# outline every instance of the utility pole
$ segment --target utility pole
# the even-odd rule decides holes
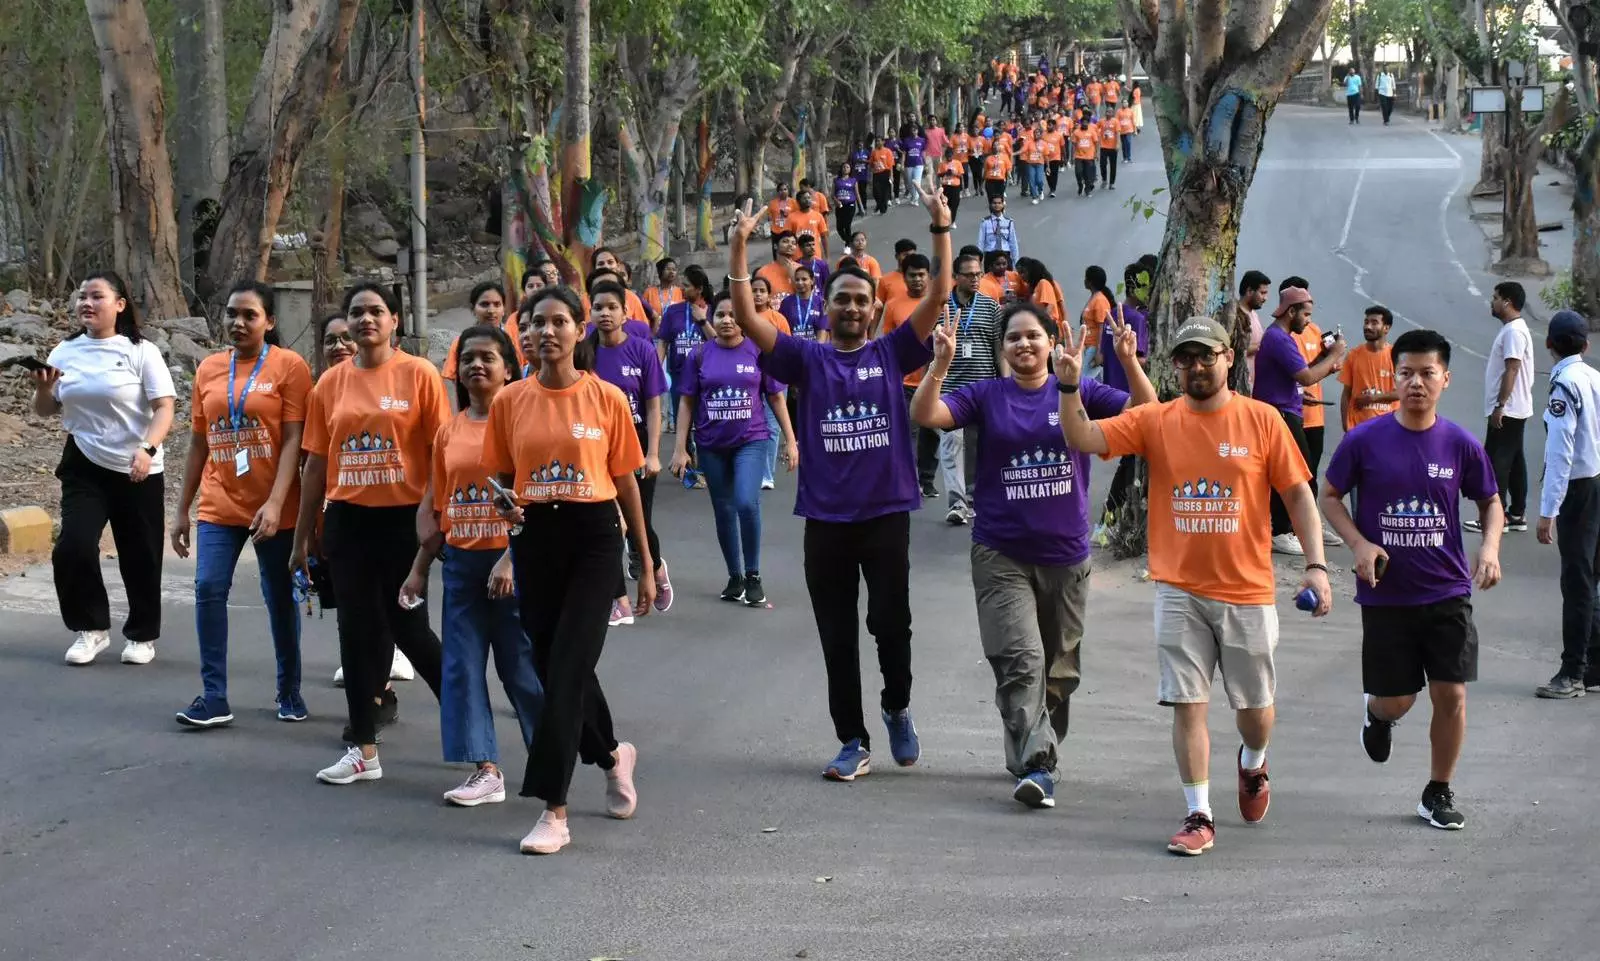
[[[411,203],[412,207],[410,260],[411,308],[410,350],[418,356],[427,357],[429,346],[428,330],[427,263],[427,223],[426,150],[425,127],[426,118],[425,43],[425,3],[412,2],[412,13],[409,57],[415,103],[410,172]]]

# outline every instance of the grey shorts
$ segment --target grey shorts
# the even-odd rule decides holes
[[[1273,705],[1275,692],[1275,667],[1273,655],[1278,639],[1278,620],[1275,605],[1238,605],[1197,596],[1167,584],[1158,584],[1155,608],[1155,628],[1160,675],[1158,698],[1162,705],[1209,702],[1213,675],[1220,666],[1230,706],[1235,710],[1264,708]]]

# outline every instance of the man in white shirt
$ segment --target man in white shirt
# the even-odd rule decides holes
[[[1383,124],[1389,125],[1394,104],[1395,92],[1395,80],[1385,67],[1380,71],[1375,80],[1375,90],[1379,101]]]
[[[1563,647],[1559,672],[1534,692],[1540,698],[1569,699],[1600,691],[1600,608],[1596,596],[1600,583],[1600,372],[1583,361],[1588,347],[1588,323],[1575,311],[1561,310],[1551,318],[1545,346],[1557,360],[1550,374],[1549,402],[1543,417],[1547,432],[1537,537],[1540,544],[1557,543],[1561,559],[1562,629]]]
[[[1485,406],[1488,422],[1484,445],[1494,467],[1497,484],[1506,508],[1505,531],[1527,531],[1526,510],[1528,475],[1523,443],[1526,422],[1533,415],[1532,384],[1534,373],[1533,345],[1530,332],[1520,313],[1526,299],[1524,289],[1519,283],[1508,281],[1496,285],[1490,301],[1491,314],[1500,322],[1501,328],[1492,344],[1486,367]],[[1469,530],[1477,530],[1476,522],[1468,520],[1463,525]]]
[[[1240,280],[1238,308],[1240,323],[1249,323],[1250,338],[1246,356],[1250,373],[1251,390],[1253,391],[1255,380],[1255,361],[1265,329],[1259,318],[1258,311],[1266,303],[1269,296],[1271,281],[1266,274],[1258,270],[1247,270]]]

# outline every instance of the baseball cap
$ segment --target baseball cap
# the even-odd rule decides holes
[[[1198,344],[1216,351],[1229,349],[1230,341],[1227,331],[1211,317],[1201,315],[1188,318],[1174,335],[1173,353],[1187,344]]]
[[[1554,313],[1549,322],[1548,331],[1548,337],[1567,336],[1577,336],[1587,339],[1589,332],[1588,325],[1583,316],[1574,310],[1564,309]]]
[[[1280,318],[1287,312],[1289,308],[1296,305],[1314,303],[1312,296],[1302,287],[1286,287],[1279,292],[1280,301],[1272,316]]]

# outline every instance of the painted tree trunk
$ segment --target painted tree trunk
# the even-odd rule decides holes
[[[1504,193],[1502,216],[1501,258],[1496,269],[1510,272],[1548,274],[1548,267],[1540,268],[1542,262],[1532,186],[1536,171],[1537,160],[1532,164],[1519,163],[1514,157],[1508,157],[1503,165]]]
[[[180,266],[188,294],[194,287],[194,245],[195,207],[204,200],[217,201],[228,170],[229,150],[223,23],[221,0],[177,0],[173,30],[173,71],[179,107],[174,126],[176,145],[175,181],[180,252]]]
[[[759,182],[755,180],[751,130],[747,120],[744,91],[740,88],[734,90],[731,96],[733,107],[730,114],[735,155],[734,172],[734,188],[736,197],[749,196],[756,192],[756,186]]]
[[[187,317],[189,310],[182,294],[172,172],[165,131],[166,118],[161,75],[143,0],[87,0],[87,8],[100,61],[102,101],[108,128],[112,202],[115,214],[114,261],[148,318]]]
[[[1574,308],[1589,319],[1591,327],[1600,326],[1600,122],[1591,127],[1576,154],[1573,207],[1575,232],[1572,275],[1575,297]]]
[[[703,106],[697,130],[697,193],[698,199],[695,235],[697,239],[696,249],[703,251],[715,250],[717,246],[714,232],[712,194],[715,168],[708,106]]]

